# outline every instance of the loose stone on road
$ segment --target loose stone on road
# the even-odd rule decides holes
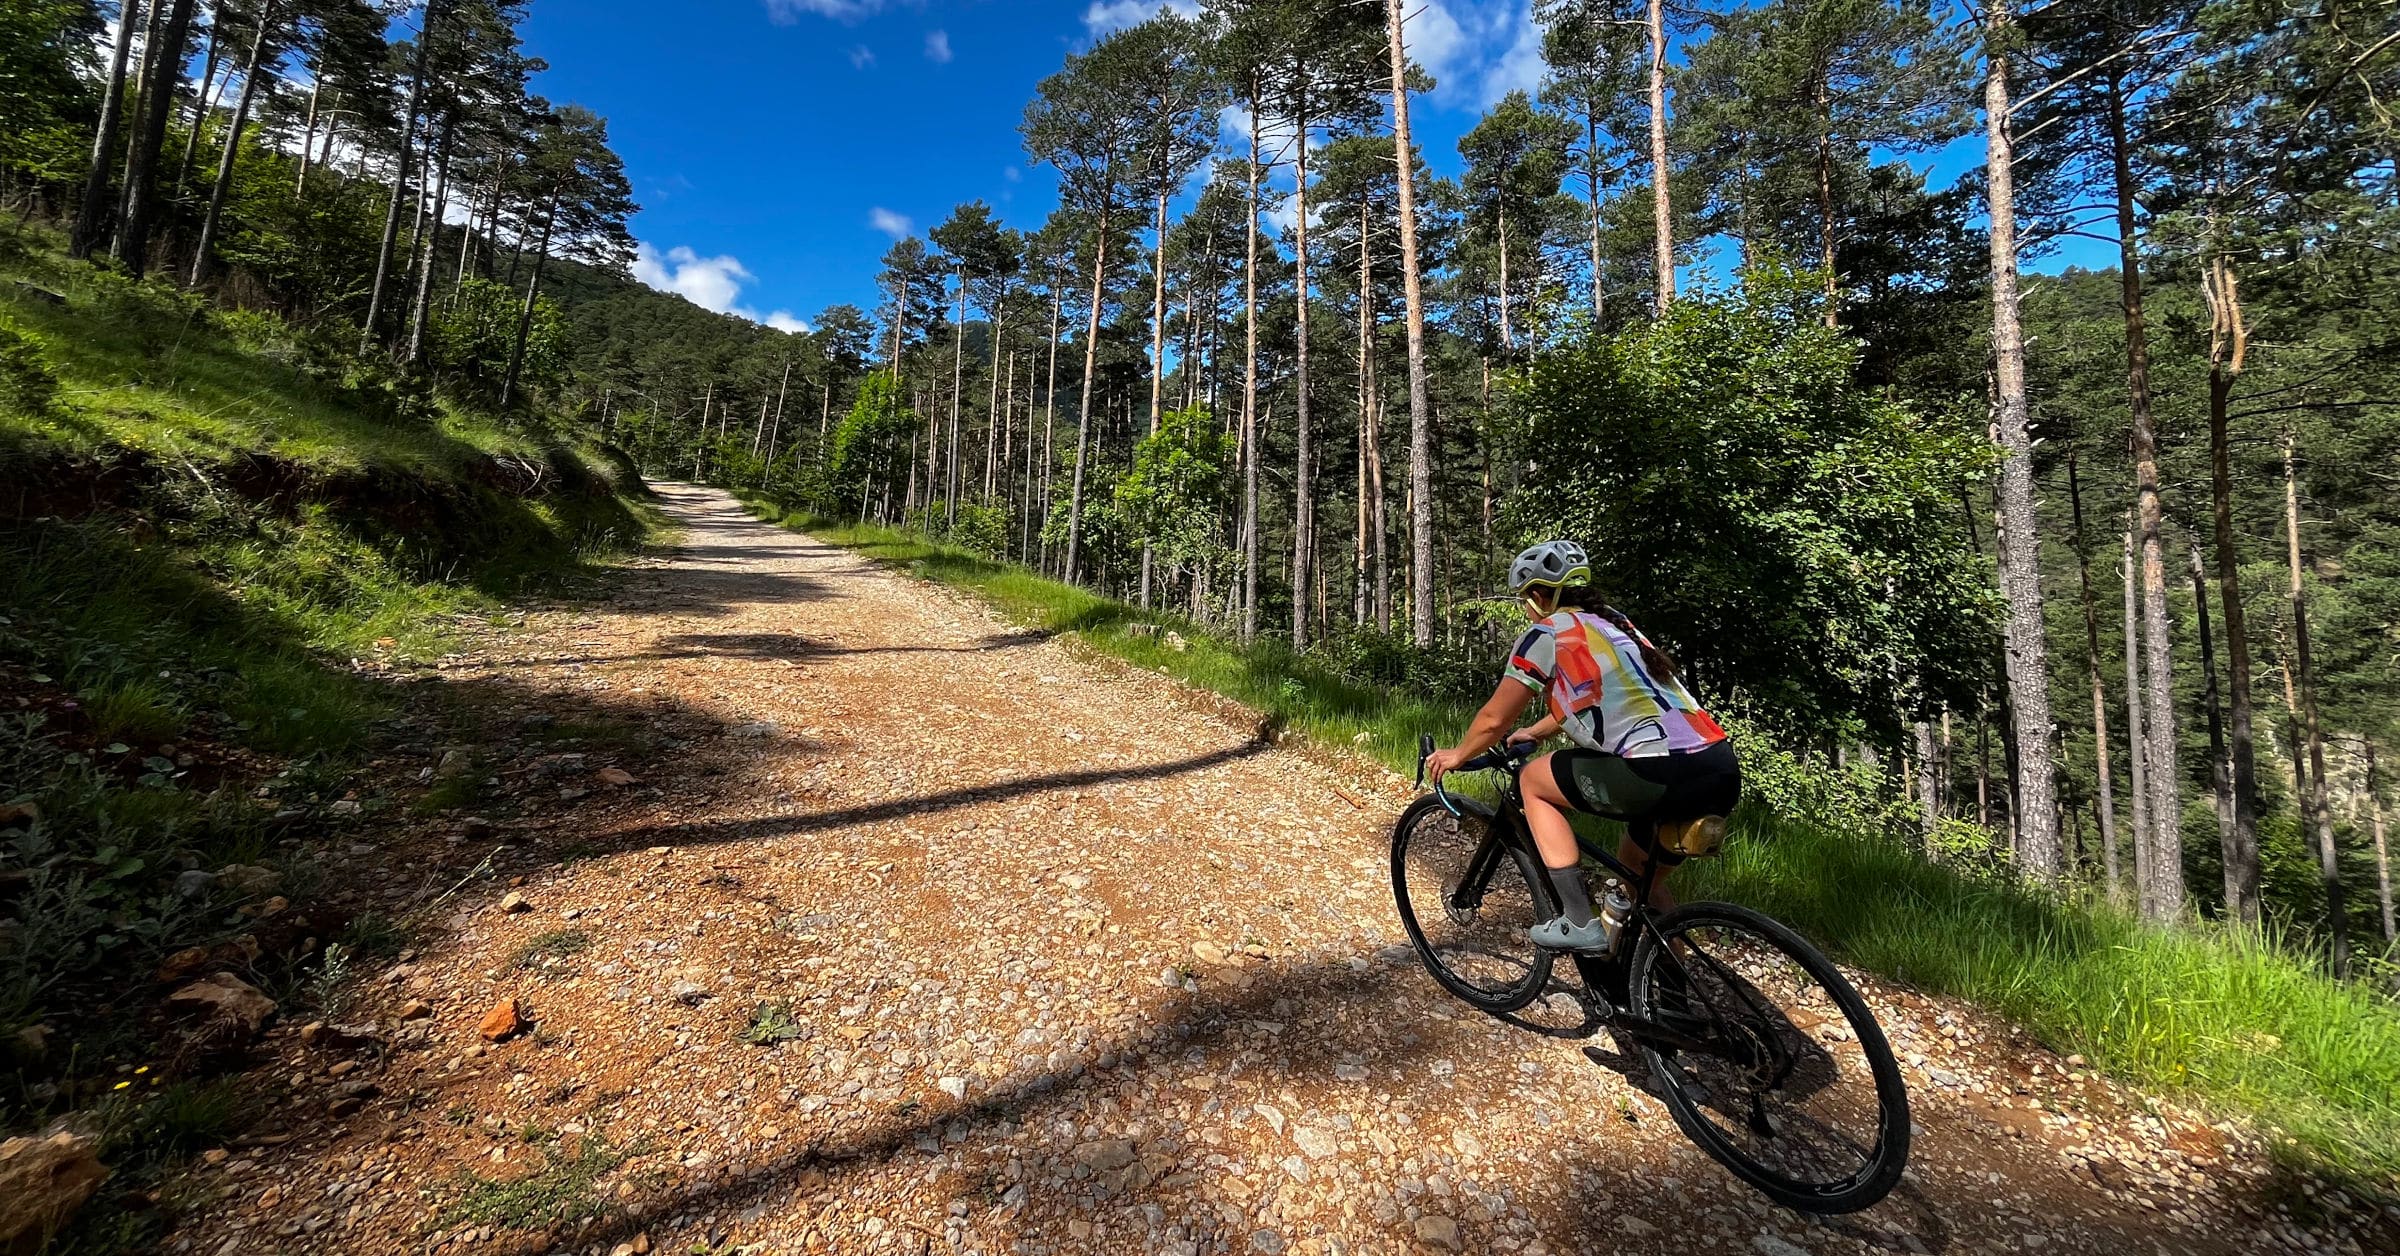
[[[1410,795],[1406,782],[1336,751],[1261,740],[1255,715],[995,618],[956,595],[748,516],[723,493],[667,484],[660,492],[687,532],[669,559],[626,573],[604,603],[547,609],[432,682],[525,705],[639,721],[659,730],[661,753],[525,788],[520,816],[433,821],[421,841],[463,859],[498,844],[490,874],[419,910],[418,952],[368,978],[355,1029],[272,1037],[274,1083],[292,1096],[277,1135],[194,1170],[217,1201],[168,1240],[175,1252],[1341,1253],[2366,1251],[2387,1240],[2373,1211],[2322,1192],[2302,1215],[2254,1135],[2124,1093],[1969,1009],[1861,978],[1907,1067],[1920,1128],[1908,1181],[1874,1210],[1822,1223],[1769,1205],[1688,1144],[1611,1038],[1563,1039],[1512,1028],[1447,999],[1405,948],[1386,877],[1386,827]],[[484,1017],[506,1007],[517,1023],[493,1042]]]

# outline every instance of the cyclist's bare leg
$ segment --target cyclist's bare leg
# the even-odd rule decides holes
[[[1530,762],[1519,776],[1526,820],[1547,870],[1565,870],[1579,865],[1580,855],[1567,814],[1573,808],[1560,789],[1552,768],[1553,755],[1544,755]],[[1617,853],[1619,860],[1639,876],[1649,862],[1646,852],[1629,836],[1621,841]],[[1676,900],[1666,886],[1663,875],[1653,883],[1650,897],[1651,907],[1661,912],[1672,909]]]
[[[1580,863],[1580,855],[1567,814],[1571,806],[1560,789],[1552,769],[1554,755],[1546,754],[1531,761],[1522,771],[1519,779],[1525,817],[1545,867],[1552,869],[1572,868]]]
[[[1639,844],[1629,836],[1621,840],[1617,852],[1618,859],[1639,877],[1649,862],[1648,855]],[[1666,883],[1673,870],[1668,869],[1653,881],[1649,898],[1650,905],[1654,910],[1662,913],[1674,909],[1676,900]]]

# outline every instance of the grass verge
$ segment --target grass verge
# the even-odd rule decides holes
[[[1925,861],[1892,839],[1744,807],[1725,858],[1697,863],[1683,875],[1685,895],[1740,901],[1783,918],[1853,963],[1934,993],[1964,997],[2010,1017],[2061,1053],[2080,1052],[2119,1079],[2223,1113],[2246,1117],[2273,1134],[2278,1157],[2387,1199],[2400,1191],[2400,1010],[2371,990],[2335,981],[2269,942],[2209,927],[2157,930],[2101,906],[2073,902]],[[784,524],[945,585],[971,591],[1032,632],[1075,635],[1090,648],[1249,704],[1322,742],[1350,745],[1399,771],[1413,772],[1419,732],[1449,740],[1471,711],[1351,683],[1270,641],[1244,647],[1211,636],[1173,616],[1143,611],[903,530],[826,521],[753,500],[751,507]],[[1127,632],[1136,623],[1160,625],[1156,635]],[[1164,638],[1170,627],[1186,645],[1177,651]]]

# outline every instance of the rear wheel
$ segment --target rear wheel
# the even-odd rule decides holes
[[[1787,1207],[1818,1214],[1856,1212],[1882,1199],[1903,1175],[1911,1131],[1906,1089],[1890,1046],[1861,996],[1822,953],[1786,926],[1748,909],[1720,903],[1696,903],[1671,911],[1640,939],[1630,972],[1629,997],[1634,1015],[1718,1047],[1713,1051],[1643,1048],[1672,1115],[1687,1136],[1744,1180]]]
[[[1392,876],[1400,917],[1426,969],[1450,992],[1488,1013],[1510,1013],[1530,1003],[1547,985],[1554,955],[1531,944],[1526,931],[1546,915],[1529,857],[1504,839],[1490,810],[1462,800],[1455,816],[1434,797],[1414,802],[1396,824],[1392,844]]]

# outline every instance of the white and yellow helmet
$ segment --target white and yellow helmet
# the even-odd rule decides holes
[[[1522,596],[1529,587],[1539,585],[1560,588],[1577,583],[1588,583],[1590,576],[1588,555],[1583,547],[1573,541],[1553,540],[1534,545],[1517,555],[1510,565],[1509,582],[1513,593]]]

